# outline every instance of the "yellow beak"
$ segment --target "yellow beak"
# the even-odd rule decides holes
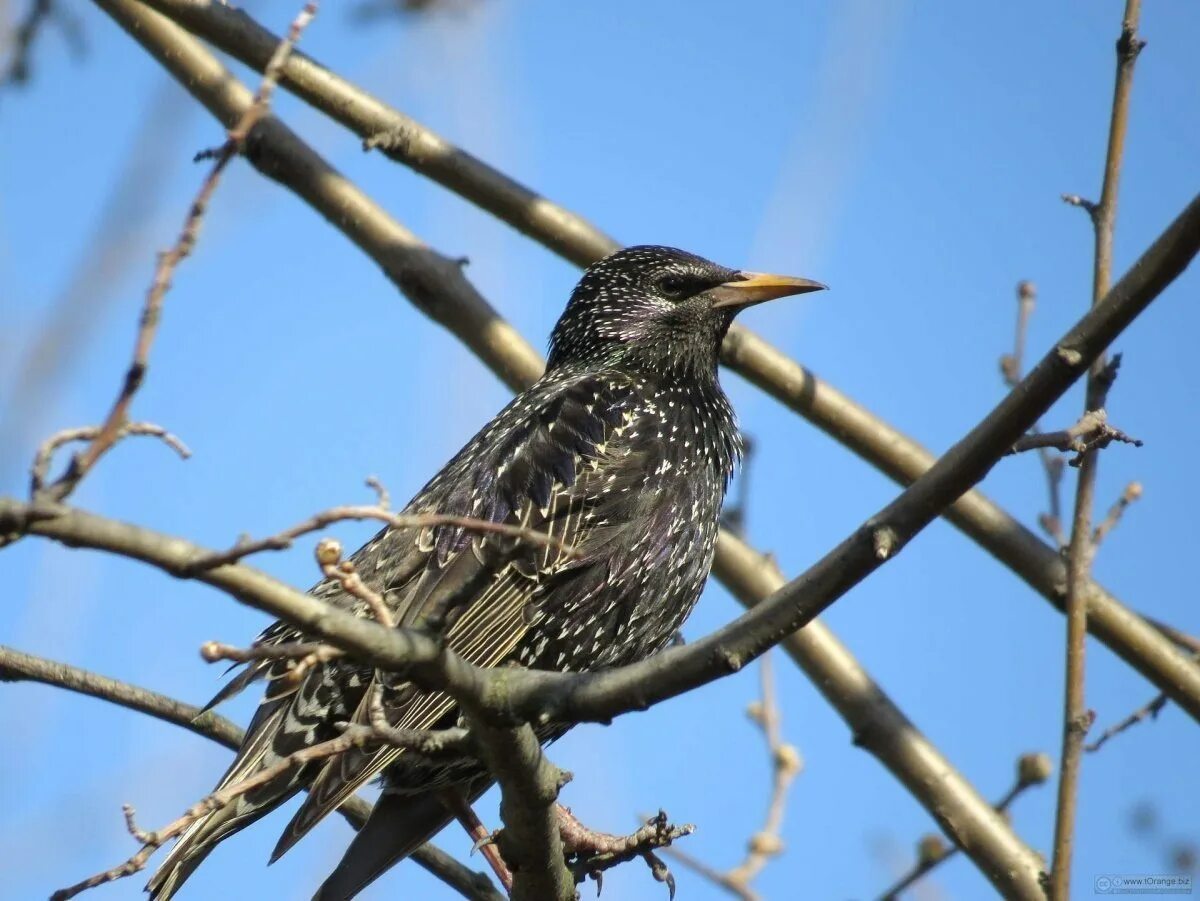
[[[742,308],[773,299],[828,289],[826,285],[809,279],[771,274],[748,272],[738,272],[740,277],[725,283],[710,291],[714,308]]]

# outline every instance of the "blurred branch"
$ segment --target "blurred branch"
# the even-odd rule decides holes
[[[1076,816],[1078,783],[1084,739],[1095,716],[1086,706],[1084,682],[1090,572],[1095,549],[1092,537],[1092,514],[1099,456],[1093,449],[1083,451],[1076,488],[1072,528],[1067,553],[1066,611],[1067,621],[1064,724],[1049,894],[1053,901],[1066,901],[1070,896],[1070,880]],[[1092,309],[1102,305],[1110,291],[1113,241],[1119,183],[1135,62],[1144,42],[1137,36],[1141,0],[1126,0],[1121,33],[1116,45],[1117,67],[1100,203],[1086,207],[1093,226],[1095,242]],[[1084,413],[1104,409],[1115,372],[1102,352],[1091,361],[1086,383]]]
[[[1109,740],[1146,719],[1155,719],[1169,701],[1166,695],[1161,693],[1146,704],[1134,711],[1116,724],[1106,729],[1096,740],[1085,745],[1084,750],[1090,754],[1100,750]]]
[[[294,190],[375,260],[416,306],[460,339],[511,388],[521,389],[541,374],[542,358],[465,280],[454,263],[428,249],[276,120],[261,125],[258,146],[265,159],[253,163],[267,176]],[[300,53],[294,54],[282,70],[281,85],[360,135],[407,135],[393,151],[409,165],[503,219],[569,260],[585,265],[619,246],[579,217],[506,177]],[[911,484],[934,466],[933,455],[749,331],[734,324],[722,352],[726,364],[902,485]],[[1089,582],[1090,627],[1101,641],[1163,691],[1193,698],[1181,705],[1200,720],[1200,668],[1095,582]],[[950,521],[1006,565],[1057,608],[1062,609],[1066,567],[1057,549],[1048,545],[978,491],[972,490],[959,497],[944,513]],[[236,115],[240,87],[203,47],[145,14],[133,0],[96,0],[111,13],[139,25],[131,32],[219,119]],[[246,64],[261,69],[276,38],[241,11],[207,0],[146,0],[152,6]]]
[[[0,75],[0,88],[27,83],[32,73],[32,51],[38,38],[52,21],[60,25],[71,49],[77,57],[84,52],[85,44],[79,24],[71,14],[65,11],[52,0],[31,0],[27,13],[14,30],[10,58],[5,72]]]
[[[1036,304],[1036,287],[1032,281],[1022,280],[1017,285],[1018,312],[1013,353],[1001,355],[1000,368],[1004,382],[1010,390],[1018,384],[1023,376],[1023,368],[1029,321]],[[1058,548],[1064,548],[1067,542],[1062,526],[1061,497],[1060,491],[1064,467],[1064,459],[1049,448],[1038,448],[1038,455],[1046,477],[1049,503],[1047,511],[1039,515],[1038,522]],[[1041,425],[1036,422],[1029,432],[1029,437],[1041,435]]]
[[[118,295],[117,290],[133,267],[142,265],[152,236],[155,216],[189,131],[186,124],[197,111],[195,104],[181,103],[179,88],[168,78],[161,78],[143,105],[139,123],[127,139],[119,170],[107,175],[108,193],[96,214],[80,253],[23,348],[6,396],[0,404],[0,420],[6,424],[0,432],[0,481],[8,480],[10,465],[23,456],[31,439],[43,430],[43,422],[53,415],[64,376],[84,358],[87,342],[98,335],[106,314]]]
[[[537,378],[544,367],[540,356],[511,325],[504,321],[463,275],[460,260],[437,254],[328,163],[278,119],[267,115],[257,124],[247,143],[246,158],[261,174],[294,192],[371,257],[415,307],[458,337],[511,388],[523,387]],[[147,6],[133,0],[96,0],[97,5],[110,15],[219,120],[229,126],[238,120],[252,101],[249,91],[198,41]],[[216,4],[208,9],[243,20],[244,13]],[[298,53],[290,58],[281,75],[285,87],[294,61],[305,58]]]
[[[771,665],[771,656],[768,652],[759,659],[761,698],[750,706],[747,714],[760,728],[766,742],[772,777],[772,786],[764,824],[748,841],[746,855],[740,864],[724,872],[715,869],[689,854],[673,848],[666,853],[719,887],[744,901],[758,901],[760,896],[753,890],[752,882],[771,859],[783,851],[782,826],[788,790],[803,765],[796,747],[782,740],[780,725],[781,718]]]
[[[918,843],[917,860],[912,869],[880,896],[880,901],[897,901],[900,894],[961,850],[959,846],[947,847],[938,835],[925,835]],[[1004,817],[1014,801],[1029,788],[1045,783],[1053,773],[1053,766],[1049,756],[1043,753],[1025,753],[1018,759],[1016,779],[1012,786],[994,806],[996,812]]]
[[[1133,481],[1128,484],[1118,499],[1110,508],[1105,518],[1097,526],[1093,532],[1091,539],[1093,546],[1098,546],[1119,522],[1126,509],[1133,503],[1141,498],[1144,489],[1139,481]]]
[[[244,733],[242,729],[224,717],[144,688],[90,672],[76,667],[27,654],[0,645],[0,681],[35,681],[113,703],[189,730],[233,750],[239,749]],[[421,866],[466,897],[475,901],[499,901],[503,899],[485,875],[473,871],[431,845],[424,845],[412,856]],[[356,831],[363,826],[370,811],[370,804],[361,798],[354,797],[339,807],[339,811]]]

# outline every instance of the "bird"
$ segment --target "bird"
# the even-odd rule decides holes
[[[758,302],[825,289],[809,279],[734,270],[673,247],[642,245],[621,249],[586,268],[552,332],[545,373],[486,424],[403,509],[406,514],[438,513],[510,524],[544,533],[550,541],[534,544],[449,525],[413,530],[385,527],[349,558],[362,579],[385,599],[397,626],[417,628],[436,622],[446,645],[476,666],[514,665],[563,672],[593,671],[637,662],[669,645],[697,602],[711,567],[723,500],[742,453],[741,431],[717,376],[720,346],[736,314]],[[272,863],[367,782],[381,777],[382,797],[332,873],[317,891],[314,901],[346,901],[442,829],[453,816],[438,796],[448,786],[470,802],[492,783],[484,765],[469,757],[437,760],[391,746],[368,746],[287,772],[199,818],[180,837],[146,887],[153,901],[167,901],[217,844],[307,788],[307,795],[278,841]],[[235,759],[216,789],[252,776],[298,750],[337,736],[339,724],[369,722],[371,698],[379,698],[389,723],[410,729],[435,729],[462,724],[454,700],[342,657],[313,666],[296,685],[286,660],[252,660],[213,701],[217,702],[261,679],[267,687]],[[336,580],[326,578],[310,591],[315,597],[366,618],[371,612]],[[256,644],[274,645],[311,639],[290,625],[279,621],[260,634]],[[540,726],[538,737],[547,742],[566,732],[569,722]]]

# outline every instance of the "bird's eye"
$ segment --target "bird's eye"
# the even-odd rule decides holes
[[[668,297],[677,298],[683,297],[687,290],[687,286],[684,280],[678,276],[668,275],[663,277],[659,280],[658,287],[661,293]]]

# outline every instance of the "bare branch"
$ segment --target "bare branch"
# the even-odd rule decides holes
[[[0,644],[0,681],[32,680],[104,700],[177,725],[234,749],[241,743],[242,730],[232,722],[217,714],[146,689],[87,671],[80,668],[31,655]]]
[[[769,652],[760,658],[761,699],[750,706],[747,714],[761,729],[766,743],[772,778],[772,786],[764,823],[748,842],[746,854],[742,862],[725,872],[720,872],[691,856],[672,849],[668,854],[733,895],[745,899],[758,898],[752,887],[753,881],[770,859],[783,851],[781,831],[788,789],[802,767],[801,757],[794,746],[783,741],[780,728],[781,716],[777,700]]]
[[[131,362],[118,395],[98,432],[85,449],[73,457],[65,473],[53,484],[43,489],[46,499],[63,501],[98,461],[119,439],[127,424],[130,406],[144,379],[149,363],[149,354],[155,338],[165,296],[170,287],[175,268],[189,256],[196,243],[206,211],[224,170],[235,155],[242,150],[249,132],[265,113],[269,98],[282,67],[304,28],[316,13],[316,0],[310,0],[293,21],[287,37],[279,43],[266,68],[264,77],[254,100],[230,132],[222,148],[210,155],[215,161],[191,205],[178,238],[172,248],[161,254],[143,307]]]
[[[1149,702],[1134,711],[1116,724],[1104,730],[1095,741],[1088,743],[1083,747],[1086,752],[1093,753],[1100,750],[1109,740],[1146,719],[1155,719],[1169,701],[1165,694],[1159,694]]]
[[[567,867],[556,811],[556,800],[561,787],[572,777],[549,762],[532,727],[527,723],[514,727],[493,726],[468,705],[466,709],[469,726],[477,739],[477,749],[501,788],[500,811],[504,826],[496,838],[502,857],[513,874],[512,901],[575,901],[575,878]]]
[[[1142,497],[1143,491],[1142,484],[1136,480],[1128,484],[1118,499],[1109,510],[1105,518],[1097,525],[1092,535],[1092,544],[1097,547],[1119,522],[1126,509],[1133,503]]]
[[[1084,684],[1090,572],[1095,548],[1092,539],[1092,515],[1098,460],[1095,449],[1081,451],[1080,472],[1076,487],[1073,521],[1067,553],[1066,611],[1067,621],[1066,658],[1066,682],[1060,780],[1058,789],[1049,893],[1052,901],[1065,901],[1069,897],[1079,772],[1084,739],[1095,715],[1086,708]],[[1088,208],[1095,236],[1092,309],[1098,309],[1110,293],[1113,239],[1119,182],[1127,126],[1134,65],[1142,44],[1137,34],[1141,0],[1126,0],[1121,35],[1117,43],[1117,66],[1106,157],[1100,202]],[[1119,361],[1116,357],[1110,366],[1101,352],[1089,363],[1084,412],[1103,410]]]

